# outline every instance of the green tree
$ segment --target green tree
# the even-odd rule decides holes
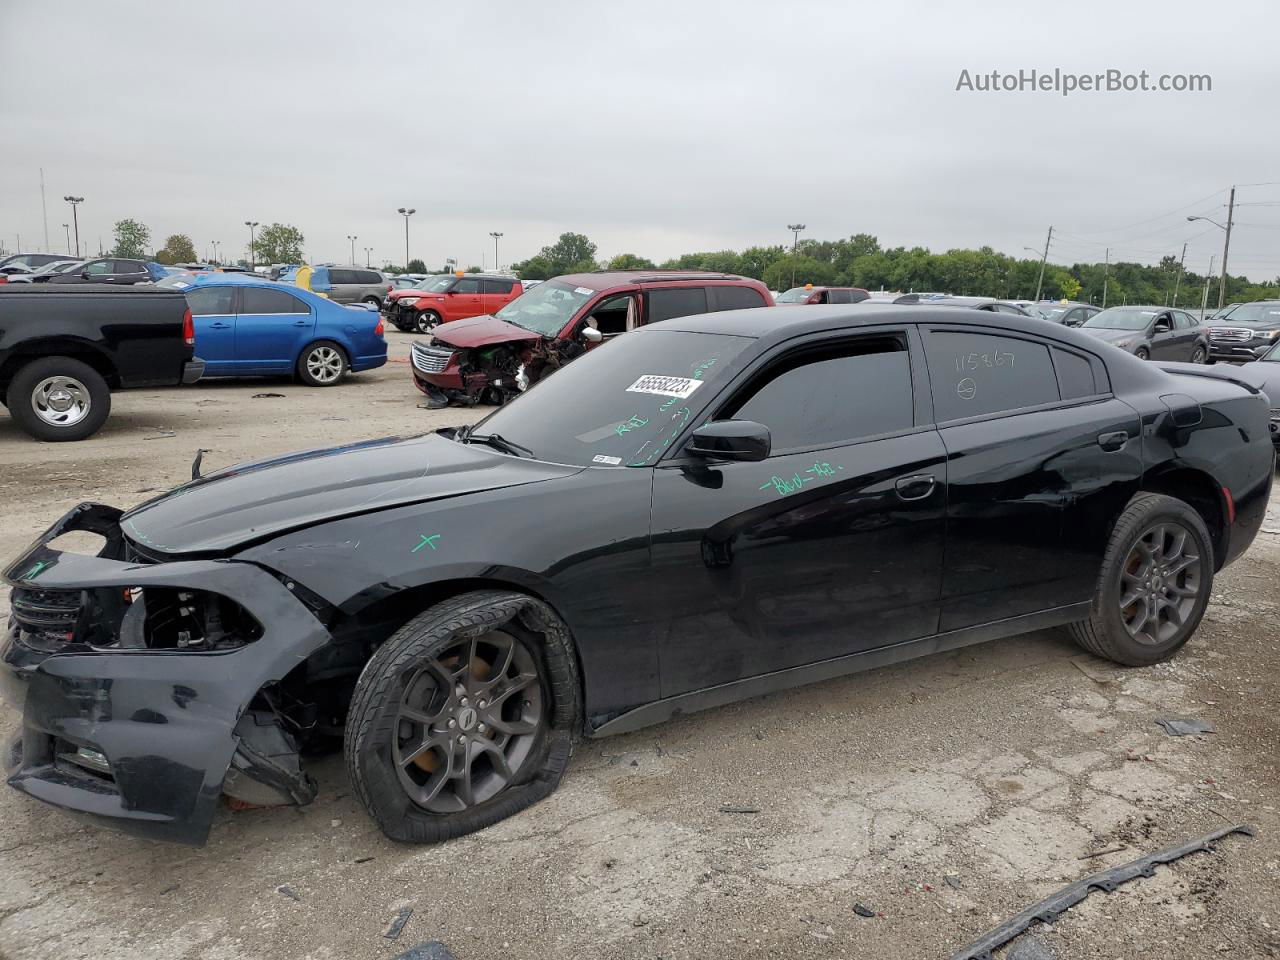
[[[164,245],[156,254],[156,259],[162,264],[189,263],[198,261],[198,256],[191,238],[186,235],[171,235],[165,241]]]
[[[303,249],[304,243],[304,234],[295,226],[278,223],[273,223],[261,229],[253,244],[254,255],[258,263],[270,264],[277,263],[301,263],[304,259]]]
[[[832,264],[801,254],[793,256],[789,255],[777,260],[764,271],[763,282],[772,290],[784,291],[792,287],[792,277],[794,271],[795,286],[802,286],[806,284],[823,285],[834,285],[838,283],[838,272]]]
[[[150,243],[150,232],[148,228],[138,221],[131,219],[123,219],[114,224],[114,242],[111,254],[115,256],[133,258],[144,258]]]
[[[410,273],[422,273],[424,274],[428,272],[426,265],[421,259],[415,258],[410,260],[407,267],[401,272]]]
[[[649,259],[629,253],[615,255],[607,264],[609,270],[630,270],[655,269],[655,264]]]
[[[523,279],[547,279],[562,274],[593,271],[597,269],[595,258],[597,247],[585,235],[569,232],[560,235],[556,243],[543,247],[539,253],[528,260],[510,265],[511,269]]]
[[[762,280],[765,272],[769,266],[786,255],[785,249],[780,245],[765,247],[756,246],[747,248],[739,256],[738,273],[755,279]]]

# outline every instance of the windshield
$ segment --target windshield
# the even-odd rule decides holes
[[[1159,312],[1153,309],[1127,308],[1122,307],[1104,310],[1085,322],[1082,326],[1086,328],[1094,328],[1124,330],[1145,330]]]
[[[444,292],[452,283],[456,279],[454,275],[449,274],[428,277],[420,281],[413,285],[412,289],[426,292],[435,293]]]
[[[1037,314],[1047,320],[1060,323],[1062,316],[1066,313],[1069,308],[1067,307],[1035,306],[1029,305],[1022,308],[1035,317]]]
[[[813,288],[796,287],[788,290],[777,297],[775,303],[800,303],[805,301],[813,294]]]
[[[1240,305],[1214,318],[1214,322],[1222,322],[1233,324],[1264,325],[1268,327],[1280,328],[1280,302],[1254,302]]]
[[[573,285],[557,280],[542,283],[524,293],[497,312],[495,316],[501,320],[548,337],[555,337],[577,312],[596,292],[589,288]]]
[[[35,271],[35,275],[41,275],[58,274],[66,272],[77,266],[84,261],[53,262]]]
[[[655,463],[714,389],[732,359],[752,342],[748,337],[656,330],[641,330],[602,345],[536,385],[513,402],[503,406],[475,427],[475,434],[493,433],[533,451],[536,459],[576,465],[645,466]]]

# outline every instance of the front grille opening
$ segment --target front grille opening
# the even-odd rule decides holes
[[[88,774],[97,779],[111,784],[115,784],[115,777],[107,758],[103,752],[92,746],[80,744],[61,738],[55,738],[54,743],[55,766],[60,767],[65,771],[80,775]]]

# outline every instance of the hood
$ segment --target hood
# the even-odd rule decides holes
[[[391,291],[387,297],[392,300],[404,300],[417,299],[424,296],[424,292],[419,290],[409,289],[399,289]]]
[[[393,437],[343,446],[291,454],[226,468],[180,487],[128,511],[120,521],[125,535],[146,550],[175,555],[224,553],[285,532],[344,517],[405,505],[569,476],[583,469],[508,456],[485,446],[460,444],[437,434],[406,438]]]
[[[493,316],[484,315],[475,317],[453,321],[436,326],[432,332],[435,339],[451,346],[463,348],[475,348],[501,343],[538,340],[544,338],[540,334],[505,322]]]
[[[1079,327],[1079,331],[1109,343],[1114,343],[1125,340],[1131,340],[1135,343],[1145,340],[1147,332],[1140,330],[1120,330],[1101,328],[1093,328]]]

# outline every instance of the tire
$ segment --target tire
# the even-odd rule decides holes
[[[368,296],[362,300],[363,303],[372,305],[376,308],[381,309],[382,302],[378,297]]]
[[[419,312],[414,319],[414,330],[419,333],[428,333],[437,325],[441,322],[441,318],[439,314],[431,310]]]
[[[1066,627],[1074,640],[1087,651],[1125,666],[1147,666],[1167,659],[1191,638],[1203,615],[1212,591],[1215,555],[1208,530],[1201,516],[1184,501],[1160,494],[1140,493],[1134,496],[1118,519],[1105,552],[1097,588],[1088,619]],[[1154,631],[1147,625],[1152,607],[1146,596],[1164,597],[1163,606],[1157,605]],[[1154,542],[1160,543],[1160,558],[1153,557],[1149,549]],[[1137,595],[1126,607],[1121,604],[1127,595]],[[1138,630],[1139,613],[1148,613]],[[1175,569],[1190,557],[1196,561]],[[1175,550],[1180,538],[1183,546]]]
[[[1136,350],[1134,355],[1139,359],[1145,361],[1150,359],[1149,351],[1145,347],[1141,347]]]
[[[1190,362],[1194,364],[1203,364],[1207,363],[1207,351],[1202,347],[1197,346],[1191,358]]]
[[[308,345],[301,353],[296,365],[297,376],[304,383],[311,386],[324,387],[333,386],[340,382],[349,369],[349,363],[345,351],[336,343],[326,340],[321,340]]]
[[[557,787],[567,765],[581,710],[576,660],[568,630],[548,606],[524,594],[487,590],[470,592],[434,605],[396,631],[370,658],[357,683],[346,722],[344,749],[347,769],[357,797],[389,839],[413,843],[440,842],[485,828],[545,798]],[[492,703],[480,706],[489,690],[502,699],[495,715]],[[491,671],[500,663],[504,664],[494,680]],[[503,755],[502,769],[493,758]]]
[[[20,368],[10,383],[6,395],[6,403],[13,418],[22,430],[36,439],[53,442],[82,440],[96,433],[109,417],[112,397],[105,379],[89,365],[70,357],[52,356],[35,360]]]

